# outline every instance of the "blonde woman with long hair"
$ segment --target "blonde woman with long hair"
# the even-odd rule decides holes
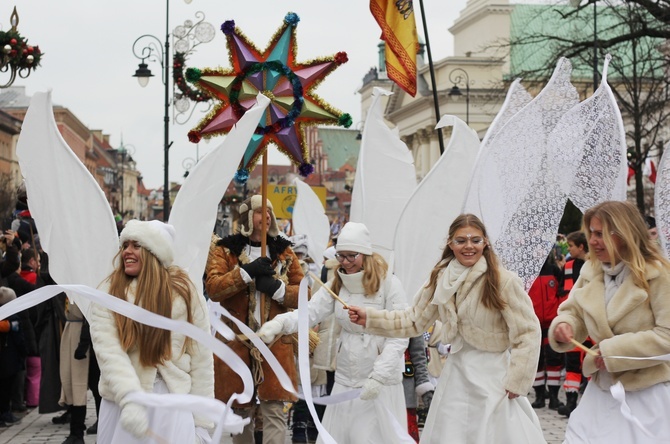
[[[309,302],[309,325],[314,326],[333,313],[342,328],[337,350],[335,380],[331,396],[357,388],[363,388],[360,398],[328,406],[322,424],[339,444],[363,444],[372,442],[397,443],[401,442],[389,423],[386,408],[392,413],[398,423],[406,427],[407,422],[403,386],[404,352],[408,345],[408,339],[389,339],[371,334],[363,328],[349,322],[347,311],[323,288],[314,294]],[[399,280],[389,273],[387,264],[381,256],[373,252],[368,229],[364,224],[349,222],[341,230],[336,247],[336,255],[339,265],[333,280],[325,284],[347,304],[363,305],[380,309],[399,309],[407,306],[403,288]],[[258,335],[269,344],[277,336],[290,334],[296,331],[298,323],[297,312],[290,312],[278,316],[264,324]]]
[[[94,304],[91,315],[91,335],[101,371],[99,389],[103,399],[100,411],[97,440],[99,444],[153,442],[152,434],[160,436],[171,442],[207,442],[210,438],[205,428],[212,426],[208,422],[188,412],[159,408],[148,408],[127,400],[125,395],[134,392],[193,394],[213,398],[213,354],[203,346],[181,334],[144,325]],[[190,322],[205,331],[210,331],[205,299],[197,293],[187,274],[180,267],[172,266],[174,231],[173,227],[158,221],[144,222],[130,220],[120,235],[121,248],[114,259],[115,269],[100,287],[103,291],[157,314],[173,319]]]
[[[582,343],[588,335],[596,344],[592,349],[598,356],[586,355],[583,362],[583,373],[591,379],[580,402],[569,418],[565,443],[654,443],[670,441],[670,424],[662,413],[670,410],[670,365],[668,361],[651,360],[609,359],[613,356],[636,357],[651,357],[670,353],[670,263],[662,254],[655,241],[650,239],[644,220],[635,206],[628,202],[603,202],[585,212],[583,223],[583,229],[589,244],[589,258],[581,269],[580,276],[550,327],[549,335],[551,346],[560,353],[573,348],[572,339]],[[625,400],[642,427],[625,418],[621,413],[621,403],[610,394],[610,386],[621,382],[625,391]]]
[[[351,322],[365,327],[368,332],[391,337],[414,337],[425,331],[438,319],[443,324],[439,334],[441,343],[451,344],[451,351],[439,379],[421,438],[420,443],[541,443],[545,442],[539,421],[526,397],[534,380],[540,347],[541,330],[530,300],[518,276],[503,268],[489,243],[484,225],[474,214],[464,214],[457,217],[450,226],[447,243],[440,260],[431,272],[429,280],[415,297],[413,306],[407,309],[390,311],[368,307],[350,306],[348,312]]]

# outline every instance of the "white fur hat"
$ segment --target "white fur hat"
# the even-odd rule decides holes
[[[308,239],[307,235],[303,234],[298,234],[289,238],[293,244],[292,250],[293,248],[294,253],[298,254],[302,254],[304,256],[308,256]]]
[[[240,233],[248,238],[252,233],[254,228],[253,225],[253,214],[255,210],[262,208],[262,195],[253,195],[245,200],[238,208],[238,221],[240,225]],[[270,226],[266,228],[268,236],[273,237],[277,237],[279,233],[277,222],[274,214],[272,205],[269,199],[266,199],[268,208],[270,209],[271,219]]]
[[[0,306],[2,306],[7,303],[12,301],[12,300],[16,299],[16,295],[14,290],[8,287],[0,287]]]
[[[156,220],[149,221],[129,220],[120,235],[120,245],[122,246],[124,242],[131,240],[137,242],[144,248],[156,256],[165,267],[172,265],[174,258],[174,251],[173,246],[176,233],[173,226]]]
[[[361,223],[351,222],[347,222],[340,232],[336,246],[336,251],[351,251],[369,255],[373,254],[369,231],[365,225]]]

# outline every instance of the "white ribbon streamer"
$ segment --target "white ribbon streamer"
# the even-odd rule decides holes
[[[621,405],[621,412],[624,417],[631,422],[636,426],[642,430],[648,437],[655,438],[652,434],[639,420],[633,413],[630,408],[625,399],[625,390],[621,382],[619,381],[610,387],[610,391],[615,400],[617,400]]]
[[[0,307],[0,319],[5,319],[14,314],[39,304],[51,298],[64,291],[70,291],[78,294],[112,311],[146,325],[180,333],[201,343],[210,349],[224,362],[240,375],[244,384],[244,391],[240,394],[232,394],[229,404],[236,400],[241,403],[250,402],[254,388],[250,371],[244,362],[226,345],[188,322],[174,320],[154,313],[96,289],[83,285],[51,285],[37,289],[18,298]],[[160,405],[164,407],[189,409],[195,406],[195,399],[207,404],[216,403],[219,414],[215,434],[220,439],[222,433],[232,426],[231,432],[238,429],[238,421],[247,422],[231,412],[230,406],[216,399],[192,395],[192,399],[187,402],[183,399],[170,397],[166,394],[160,395],[136,392],[137,402],[147,405],[149,395],[161,397]],[[195,413],[201,413],[199,408],[191,411]],[[172,400],[177,401],[173,406]]]
[[[348,401],[355,399],[359,397],[363,390],[360,388],[344,392],[333,395],[325,396],[321,397],[313,398],[313,403],[321,405],[332,405]],[[310,383],[303,386],[303,390],[307,387],[311,388],[311,380]],[[304,400],[304,395],[300,396],[300,398]]]
[[[208,304],[210,312],[214,314],[211,318],[215,317],[219,319],[223,316],[231,320],[239,328],[240,332],[246,336],[258,349],[266,360],[268,364],[275,373],[279,382],[283,389],[297,396],[297,392],[290,378],[274,355],[263,341],[258,337],[256,333],[243,323],[232,315],[218,303],[209,300]],[[216,329],[222,323],[218,323],[213,323]],[[224,333],[218,330],[222,335]]]
[[[224,430],[234,434],[238,434],[242,433],[244,426],[250,422],[250,418],[243,418],[233,413],[229,406],[217,399],[187,394],[160,394],[140,392],[132,392],[125,396],[131,402],[135,402],[150,407],[159,407],[164,408],[168,406],[173,409],[189,411],[194,414],[197,414],[217,424],[212,440],[213,443],[220,443]],[[159,430],[153,433],[160,434]],[[164,441],[169,442],[169,438]],[[223,422],[220,418],[224,418]]]
[[[309,360],[309,324],[308,291],[308,278],[306,277],[301,280],[299,289],[298,304],[298,355],[300,378],[303,389],[304,398],[315,425],[319,433],[319,437],[323,440],[324,444],[337,444],[334,439],[323,426],[315,410],[312,394],[310,369]]]
[[[649,357],[638,357],[616,356],[603,356],[603,358],[610,359],[615,359],[638,360],[651,360],[666,361],[670,361],[670,354],[666,354],[664,355],[660,355]]]

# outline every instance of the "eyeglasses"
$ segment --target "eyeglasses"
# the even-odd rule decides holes
[[[361,253],[351,254],[342,254],[336,253],[335,255],[336,259],[340,262],[344,262],[342,261],[346,260],[349,262],[353,262],[354,261],[358,258]]]
[[[449,243],[453,244],[454,246],[458,246],[458,247],[466,245],[469,241],[474,246],[480,246],[484,244],[486,240],[482,237],[476,236],[478,237],[472,237],[464,238],[460,237],[452,239]]]

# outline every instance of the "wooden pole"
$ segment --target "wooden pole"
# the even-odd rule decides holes
[[[310,271],[308,274],[314,279],[316,283],[318,283],[324,288],[328,291],[331,296],[334,299],[342,304],[344,309],[348,309],[349,308],[347,304],[336,294],[319,279],[314,273]]]
[[[578,348],[582,350],[588,354],[593,356],[598,358],[599,354],[598,353],[591,349],[585,346],[574,339],[570,339],[570,342]]]
[[[267,148],[263,155],[262,162],[262,182],[261,186],[262,206],[262,220],[261,243],[261,257],[266,257],[267,247],[267,233],[268,229],[267,222],[267,192],[268,170],[268,155]],[[261,293],[260,310],[260,325],[263,325],[265,318],[266,295]]]

